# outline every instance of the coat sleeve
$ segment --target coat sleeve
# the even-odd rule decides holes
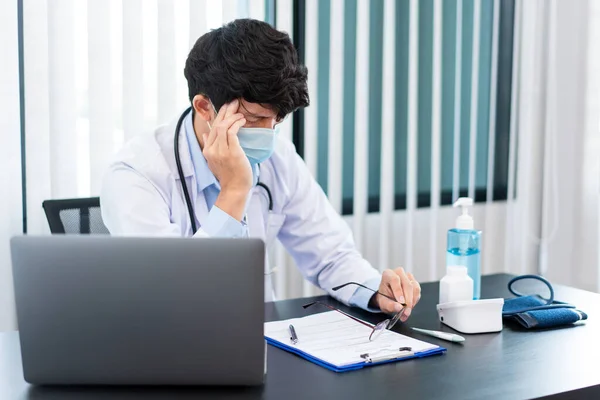
[[[294,259],[303,276],[308,280],[345,304],[358,305],[365,308],[364,304],[353,304],[353,296],[357,291],[357,286],[350,286],[335,292],[330,288],[349,282],[370,283],[381,280],[380,273],[369,264],[356,249],[350,228],[342,218],[333,208],[322,189],[309,172],[304,162],[291,147],[291,151],[287,151],[286,158],[289,192],[287,200],[281,210],[286,216],[285,222],[277,236]]]
[[[145,236],[182,236],[184,228],[177,224],[171,222],[169,203],[163,194],[154,186],[150,180],[131,167],[123,163],[117,163],[112,165],[104,178],[101,193],[101,209],[103,221],[112,235]],[[200,228],[195,236],[200,237],[210,236]]]

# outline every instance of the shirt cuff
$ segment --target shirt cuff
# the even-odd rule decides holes
[[[211,237],[234,238],[242,238],[247,237],[247,232],[248,232],[246,223],[238,221],[222,210],[218,206],[213,206],[210,211],[206,221],[202,229]]]
[[[352,306],[358,307],[370,312],[376,313],[382,311],[378,308],[373,308],[369,307],[369,302],[371,297],[376,294],[372,291],[361,287],[359,287],[350,298],[349,303]],[[376,291],[377,291],[381,282],[381,277],[377,277],[369,280],[362,284],[366,286]]]

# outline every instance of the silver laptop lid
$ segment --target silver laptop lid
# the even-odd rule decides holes
[[[36,237],[24,236],[11,239],[11,246],[16,302],[25,379],[30,383],[45,384],[166,384],[181,385],[207,384],[226,385],[250,385],[264,382],[265,344],[263,334],[264,310],[264,268],[265,246],[260,239],[131,238],[100,236],[56,236]]]

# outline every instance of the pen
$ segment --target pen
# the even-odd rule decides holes
[[[291,334],[290,339],[291,341],[294,345],[298,343],[298,339],[294,326],[290,324],[289,326],[290,336]]]
[[[428,330],[413,327],[412,329],[423,334],[438,338],[444,340],[454,342],[464,342],[465,338],[461,336],[456,334],[438,331]]]

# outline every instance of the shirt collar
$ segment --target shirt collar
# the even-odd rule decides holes
[[[220,186],[215,176],[210,169],[202,152],[193,127],[192,112],[190,112],[186,117],[184,123],[184,127],[188,144],[190,155],[194,170],[197,183],[198,190],[201,191],[214,184],[220,190]]]

